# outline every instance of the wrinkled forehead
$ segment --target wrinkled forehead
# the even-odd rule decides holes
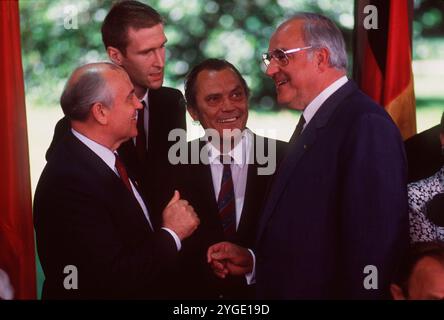
[[[278,48],[285,49],[293,48],[301,46],[305,46],[304,33],[303,35],[304,20],[300,19],[294,19],[286,22],[279,26],[270,39],[269,50],[273,50]]]
[[[200,72],[197,78],[197,88],[204,89],[205,91],[216,90],[220,90],[230,88],[234,88],[238,86],[242,86],[241,81],[235,72],[229,68],[225,68],[220,70],[207,69]]]

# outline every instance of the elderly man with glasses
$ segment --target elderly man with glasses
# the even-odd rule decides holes
[[[400,133],[388,114],[378,105],[358,89],[356,84],[346,78],[347,58],[343,36],[334,23],[324,16],[301,12],[279,26],[271,38],[268,52],[263,55],[267,75],[275,82],[278,102],[303,113],[291,139],[288,153],[277,171],[259,223],[256,247],[251,251],[227,242],[216,244],[208,249],[208,259],[217,275],[223,278],[228,274],[255,273],[258,297],[268,299],[372,299],[389,298],[389,284],[396,261],[408,246],[408,223],[406,189],[406,162]]]

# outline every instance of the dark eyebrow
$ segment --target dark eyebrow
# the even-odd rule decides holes
[[[159,46],[161,47],[153,47],[144,49],[137,52],[137,54],[142,54],[147,53],[156,49],[159,48],[163,47],[168,41],[166,38],[165,41]]]
[[[207,95],[206,98],[211,98],[218,97],[222,95],[221,93],[211,93]]]

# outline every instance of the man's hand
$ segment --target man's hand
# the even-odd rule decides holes
[[[244,275],[253,271],[253,259],[249,250],[229,242],[220,242],[209,247],[207,254],[207,260],[216,275],[221,278],[225,278],[227,274],[234,275]]]
[[[162,214],[163,222],[163,227],[167,228],[175,232],[181,241],[186,238],[190,236],[196,229],[199,225],[200,221],[192,206],[185,200],[180,200],[180,194],[176,189],[174,195],[167,205]]]

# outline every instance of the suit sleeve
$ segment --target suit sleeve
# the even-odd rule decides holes
[[[388,117],[377,114],[367,114],[360,117],[349,134],[341,152],[344,157],[339,171],[342,175],[343,186],[340,190],[340,225],[342,238],[340,242],[343,256],[338,258],[343,262],[343,288],[345,297],[353,297],[359,299],[368,299],[388,298],[388,289],[394,268],[399,258],[406,251],[408,244],[408,223],[406,182],[407,178],[407,170],[403,144],[398,130]]]
[[[71,187],[60,184],[51,190],[42,191],[43,199],[37,192],[34,210],[36,214],[35,221],[39,252],[45,272],[54,275],[64,276],[62,272],[65,265],[74,265],[78,268],[79,278],[79,286],[89,292],[109,292],[111,297],[115,292],[116,297],[131,296],[131,290],[138,292],[150,289],[151,284],[155,282],[162,270],[166,269],[177,255],[177,250],[174,240],[167,231],[161,230],[149,236],[141,237],[136,243],[127,243],[117,233],[110,216],[113,209],[107,204],[97,199],[84,185],[77,183],[70,183]],[[64,282],[61,277],[60,285]]]

